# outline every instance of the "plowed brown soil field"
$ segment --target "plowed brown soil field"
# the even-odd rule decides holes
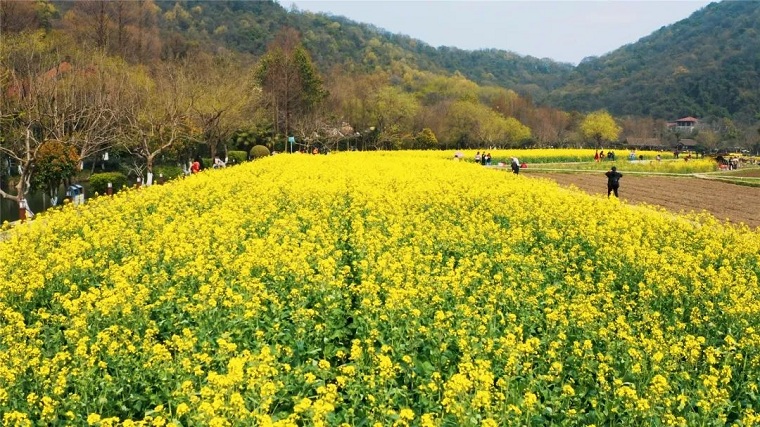
[[[733,223],[745,223],[754,229],[760,226],[760,188],[744,186],[689,177],[670,177],[634,176],[629,174],[622,177],[619,192],[620,198],[631,203],[645,203],[660,206],[676,213],[701,212],[705,210],[717,218]],[[603,173],[594,174],[582,173],[545,173],[533,172],[523,176],[552,179],[563,186],[574,186],[590,194],[607,195],[606,178]]]

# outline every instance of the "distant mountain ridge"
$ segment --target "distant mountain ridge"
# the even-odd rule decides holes
[[[691,115],[696,116],[731,117],[744,121],[760,120],[760,19],[760,1],[725,1],[710,4],[688,18],[654,32],[635,43],[627,45],[601,57],[582,62],[570,74],[563,85],[550,93],[544,100],[547,104],[567,109],[590,110],[604,107],[617,116],[626,114],[667,118],[674,118]]]

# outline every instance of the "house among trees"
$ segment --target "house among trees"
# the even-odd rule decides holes
[[[679,151],[695,151],[698,145],[697,141],[693,139],[680,139],[677,144],[676,147]]]
[[[657,138],[640,138],[628,137],[623,141],[626,147],[630,149],[645,150],[668,150],[669,148],[661,139]]]
[[[630,149],[643,150],[666,151],[676,149],[679,151],[695,151],[698,145],[697,141],[693,139],[679,139],[677,143],[668,143],[668,142],[658,138],[639,138],[629,137],[624,140],[623,139],[624,147]]]
[[[698,119],[690,116],[678,119],[674,122],[668,122],[667,125],[668,129],[675,132],[687,133],[691,133],[698,127],[699,121]]]

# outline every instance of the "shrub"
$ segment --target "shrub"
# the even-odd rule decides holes
[[[245,151],[228,151],[227,153],[228,161],[228,165],[237,164],[244,162],[248,160],[248,153]]]
[[[417,149],[433,149],[438,147],[438,141],[433,131],[429,128],[425,128],[415,136],[415,145]]]
[[[123,174],[119,172],[108,172],[106,173],[102,173],[94,174],[89,178],[90,190],[93,194],[96,192],[102,195],[107,193],[107,185],[110,181],[112,184],[114,194],[127,184],[127,177]]]
[[[35,171],[32,176],[31,183],[32,188],[45,190],[48,194],[53,195],[64,181],[74,176],[77,172],[78,156],[76,151],[73,147],[54,140],[43,142],[37,153],[37,160],[35,164]]]
[[[257,145],[252,148],[250,153],[251,155],[251,159],[255,159],[263,157],[266,157],[270,155],[270,151],[269,150],[266,146],[261,145]]]

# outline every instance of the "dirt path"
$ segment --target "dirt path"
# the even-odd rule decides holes
[[[687,177],[668,177],[636,176],[628,174],[621,179],[620,198],[633,203],[646,203],[660,206],[675,212],[707,211],[717,218],[734,223],[742,222],[753,228],[760,227],[760,188]],[[606,179],[602,173],[595,174],[583,173],[545,173],[533,172],[524,176],[549,178],[564,186],[573,185],[590,194],[606,195]]]

